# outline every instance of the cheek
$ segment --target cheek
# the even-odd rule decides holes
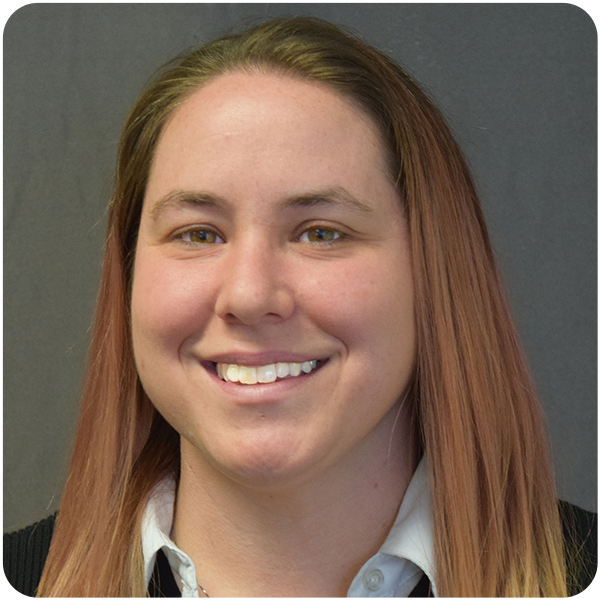
[[[208,283],[209,277],[198,272],[197,268],[191,273],[191,261],[170,261],[152,260],[142,252],[136,259],[132,292],[132,331],[136,351],[142,346],[150,344],[168,347],[179,345],[187,338],[202,330],[210,316],[213,304]]]
[[[394,259],[358,260],[337,263],[334,269],[329,268],[315,269],[300,288],[301,303],[304,308],[320,326],[342,341],[349,351],[368,355],[393,362],[401,355],[411,360],[414,353],[415,337],[413,290],[411,269],[407,260],[398,260],[399,253],[393,253]]]
[[[389,357],[414,344],[414,323],[411,273],[407,261],[399,260],[400,252],[396,250],[387,254],[337,261],[313,262],[308,269],[306,264],[287,265],[286,269],[288,285],[302,319],[308,317],[310,322],[339,340],[348,350],[377,355],[378,360]],[[169,352],[172,357],[185,341],[195,342],[207,328],[214,312],[218,291],[218,272],[207,263],[200,268],[194,261],[161,260],[151,254],[151,250],[143,249],[136,258],[132,295],[132,327],[136,359],[154,358],[158,351]]]

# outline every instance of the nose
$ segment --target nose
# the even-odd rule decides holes
[[[215,309],[217,315],[230,323],[242,323],[246,325],[256,325],[261,323],[282,321],[289,318],[294,310],[294,299],[292,291],[286,283],[285,266],[281,256],[267,244],[257,241],[237,245],[233,244],[223,264],[222,283],[216,302]]]

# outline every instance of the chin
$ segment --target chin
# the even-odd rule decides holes
[[[231,441],[224,447],[211,449],[206,458],[219,473],[240,484],[255,487],[286,487],[307,479],[318,470],[323,458],[313,447],[312,451],[299,441],[294,441],[291,436],[279,433],[279,435],[244,435],[242,440]]]

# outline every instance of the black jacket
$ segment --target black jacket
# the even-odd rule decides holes
[[[27,528],[4,535],[4,569],[7,579],[15,589],[27,596],[35,596],[49,548],[55,521],[55,514]],[[582,591],[590,584],[596,573],[597,561],[597,530],[596,515],[572,505],[561,502],[560,509],[567,550],[567,565],[569,593],[574,595]],[[149,596],[154,597],[175,597],[180,595],[165,556],[159,552],[153,576],[149,588]],[[410,596],[415,597],[431,596],[431,588],[425,575]]]

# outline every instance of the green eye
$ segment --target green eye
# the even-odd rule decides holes
[[[312,227],[300,236],[300,241],[306,241],[314,243],[333,242],[341,237],[340,233],[334,229],[325,227]]]
[[[191,229],[182,233],[179,239],[191,244],[219,244],[224,242],[219,235],[211,229],[199,228],[197,229]]]
[[[197,230],[189,232],[189,238],[191,242],[196,243],[214,243],[217,237],[213,231],[207,230]]]
[[[323,243],[334,242],[342,237],[339,231],[332,228],[315,226],[308,229],[300,236],[299,241],[314,243]],[[219,244],[224,242],[216,232],[210,229],[194,229],[184,232],[181,236],[182,240],[192,244]]]

